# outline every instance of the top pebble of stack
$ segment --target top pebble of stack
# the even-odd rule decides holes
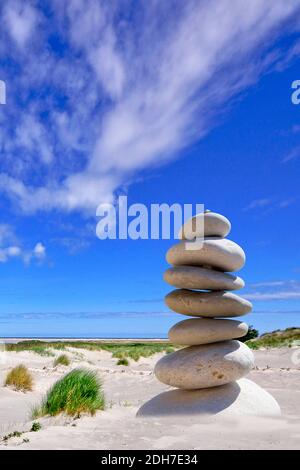
[[[181,228],[179,234],[179,239],[191,240],[192,238],[203,236],[203,233],[195,233],[197,221],[199,221],[204,218],[204,237],[216,237],[225,238],[230,232],[231,228],[231,224],[229,220],[225,217],[219,214],[210,211],[206,211],[195,216],[188,220]]]
[[[207,211],[196,216],[186,222],[182,227],[179,233],[180,242],[172,246],[168,251],[166,257],[168,263],[174,266],[196,266],[204,268],[211,268],[218,271],[227,272],[237,271],[244,266],[246,257],[244,252],[239,245],[224,237],[230,232],[231,224],[227,218],[219,214]],[[201,247],[187,247],[187,243],[195,243],[197,238],[202,240]],[[197,219],[203,221],[197,227],[196,223]]]

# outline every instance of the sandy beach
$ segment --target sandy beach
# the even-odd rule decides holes
[[[67,352],[72,361],[70,366],[53,366],[54,357],[41,356],[33,352],[5,352],[0,365],[0,434],[2,438],[9,433],[16,431],[22,432],[21,436],[11,438],[6,441],[1,440],[0,449],[7,449],[140,449],[299,449],[300,431],[300,365],[296,365],[292,358],[297,348],[283,348],[254,351],[257,366],[248,377],[271,393],[281,405],[282,414],[281,418],[257,418],[251,417],[226,419],[216,416],[212,418],[196,417],[169,421],[163,418],[137,419],[135,415],[140,406],[155,395],[170,389],[157,381],[152,372],[154,365],[162,354],[156,354],[149,358],[140,358],[137,362],[130,360],[129,366],[118,366],[115,358],[108,351],[91,351],[72,348],[67,348]],[[43,428],[37,432],[29,432],[32,425],[31,414],[32,407],[40,402],[42,397],[52,384],[66,373],[77,367],[84,367],[97,371],[102,379],[106,398],[106,409],[93,416],[83,416],[77,419],[64,416],[38,419]],[[34,378],[34,388],[32,392],[22,393],[3,386],[7,372],[13,367],[22,363],[28,367]],[[59,351],[53,351],[53,355],[59,355]]]

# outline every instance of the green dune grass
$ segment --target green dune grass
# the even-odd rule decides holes
[[[54,361],[54,367],[60,365],[66,366],[70,365],[71,362],[69,358],[66,354],[60,354]]]
[[[52,386],[39,406],[35,407],[32,412],[32,418],[35,419],[47,415],[54,416],[64,412],[65,413],[72,416],[80,416],[81,413],[89,413],[93,416],[97,410],[103,410],[105,405],[105,400],[102,388],[102,383],[95,372],[84,369],[74,369],[59,380]]]
[[[245,342],[249,347],[253,349],[266,348],[291,347],[294,345],[300,345],[300,328],[292,327],[293,328],[288,328],[284,330],[278,330],[268,333],[264,334],[256,338]]]
[[[49,350],[49,348],[54,349],[63,350],[68,347],[91,350],[104,350],[110,352],[114,358],[129,358],[137,361],[141,357],[149,357],[156,353],[164,352],[168,352],[172,346],[168,341],[143,343],[144,342],[130,342],[126,343],[120,342],[90,341],[78,341],[50,342],[35,340],[27,340],[12,344],[6,344],[6,351],[22,351],[27,350],[32,351],[36,351],[37,347],[41,351],[42,349]]]

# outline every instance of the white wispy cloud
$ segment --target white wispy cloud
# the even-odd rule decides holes
[[[288,207],[296,202],[297,199],[295,198],[289,198],[284,200],[283,200],[278,203],[278,208],[284,208]]]
[[[77,0],[45,2],[51,11],[51,22],[35,1],[25,4],[20,0],[14,0],[2,12],[1,52],[14,64],[7,71],[10,105],[0,117],[0,148],[4,156],[0,178],[0,188],[23,212],[33,212],[42,209],[82,210],[94,212],[100,202],[111,201],[115,190],[124,184],[141,170],[163,164],[177,156],[180,150],[204,136],[217,121],[216,117],[226,106],[230,99],[257,81],[262,74],[282,62],[285,57],[295,57],[297,41],[289,49],[282,51],[276,47],[276,39],[296,31],[299,26],[297,19],[300,9],[299,0],[254,0],[246,2],[240,0],[168,2],[147,1],[137,5],[130,2],[107,2],[95,0]],[[16,67],[23,72],[15,75]]]
[[[248,294],[244,295],[245,298],[249,300],[263,301],[282,300],[295,300],[300,299],[300,292],[289,291],[283,292],[285,291],[281,292],[265,293],[256,292],[258,293]]]
[[[32,6],[28,3],[15,0],[10,0],[10,2],[6,2],[3,11],[3,21],[7,26],[9,33],[11,37],[18,47],[23,48],[29,40],[32,35],[37,22],[37,10]]]
[[[279,280],[275,280],[273,281],[266,281],[254,283],[253,283],[249,286],[253,289],[254,288],[261,288],[278,287],[282,287],[287,285],[288,282],[288,284],[292,283],[293,284],[298,282],[293,280],[291,281]]]
[[[33,254],[39,259],[44,259],[46,255],[46,249],[44,245],[40,242],[38,242],[35,246],[33,250]]]
[[[10,224],[6,223],[0,223],[0,246],[4,246],[2,245],[7,244],[15,243],[17,240],[14,229]]]
[[[249,285],[247,290],[243,296],[249,300],[254,301],[261,301],[284,300],[296,300],[300,299],[300,281],[296,280],[277,280],[273,281],[267,281],[256,283]]]
[[[286,154],[282,160],[283,163],[287,163],[291,161],[299,158],[300,156],[300,146],[297,146],[291,150]]]
[[[40,242],[35,245],[33,249],[24,248],[20,243],[15,233],[14,229],[11,225],[2,223],[4,224],[0,224],[0,263],[5,263],[14,258],[18,258],[22,260],[25,264],[29,264],[33,260],[40,262],[44,261],[46,257],[46,249],[44,245]]]
[[[87,311],[73,312],[58,312],[25,312],[4,314],[0,314],[0,320],[4,320],[9,319],[10,321],[13,319],[17,320],[19,319],[32,320],[41,319],[45,320],[65,318],[71,321],[75,319],[106,319],[107,317],[111,318],[113,315],[115,319],[116,318],[142,318],[155,316],[160,317],[169,317],[173,314],[169,312],[155,311],[148,312],[142,311],[95,311],[91,312]]]
[[[281,200],[277,200],[272,198],[266,198],[256,199],[251,202],[246,206],[242,209],[245,211],[250,211],[258,209],[266,209],[268,213],[272,210],[279,209],[283,209],[288,207],[294,203],[296,202],[297,198],[293,197],[292,197],[285,199]]]
[[[244,211],[247,211],[259,208],[264,208],[270,206],[273,202],[273,200],[268,198],[262,198],[260,199],[255,199],[244,208]]]

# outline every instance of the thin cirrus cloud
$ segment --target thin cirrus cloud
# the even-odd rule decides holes
[[[300,146],[294,147],[291,151],[286,154],[282,160],[282,163],[287,163],[294,160],[298,159],[300,156]]]
[[[300,7],[299,0],[253,0],[249,2],[230,0],[203,2],[195,0],[162,2],[106,2],[99,0],[50,0],[42,3],[35,1],[25,4],[20,0],[3,3],[0,11],[1,19],[0,48],[8,90],[8,106],[1,108],[0,123],[1,128],[0,145],[3,156],[0,177],[0,190],[23,212],[56,209],[67,211],[76,210],[94,213],[99,203],[111,201],[116,190],[133,178],[140,171],[165,163],[179,155],[179,151],[204,136],[217,121],[218,112],[223,111],[230,99],[256,82],[262,74],[294,57],[299,41],[296,37]],[[294,37],[289,48],[282,51],[275,41],[290,34]]]
[[[6,319],[23,320],[35,320],[42,319],[44,320],[61,319],[61,318],[71,320],[80,319],[84,319],[99,320],[113,317],[116,318],[143,318],[146,316],[155,316],[162,317],[171,315],[171,313],[158,311],[152,312],[126,311],[108,312],[110,311],[96,312],[61,312],[24,312],[18,313],[0,314],[0,321],[5,321]]]
[[[262,199],[258,199],[254,200],[242,210],[247,211],[259,208],[264,208],[270,206],[273,202],[273,200],[272,199],[264,198],[260,198]]]
[[[300,299],[300,281],[296,280],[277,280],[275,281],[268,281],[257,283],[250,285],[247,291],[243,296],[249,300],[258,301],[286,300],[287,301],[292,300],[296,300]]]
[[[274,199],[269,198],[265,198],[257,199],[254,200],[242,209],[246,212],[259,209],[264,210],[262,209],[267,209],[268,211],[276,209],[283,209],[288,207],[294,203],[296,202],[297,198],[293,197],[279,201]]]

